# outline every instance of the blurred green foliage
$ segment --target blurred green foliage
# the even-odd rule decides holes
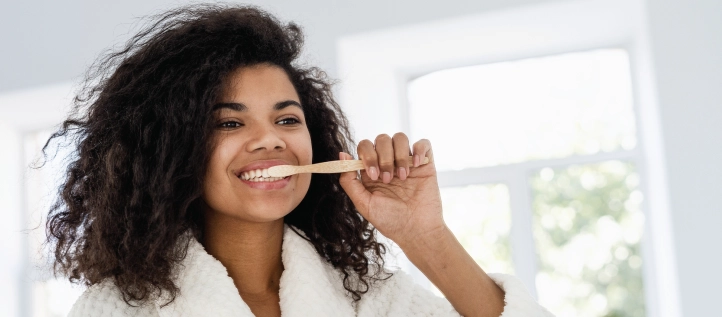
[[[639,177],[631,163],[616,161],[608,161],[603,163],[573,166],[555,169],[544,168],[530,178],[533,195],[533,231],[539,259],[539,271],[536,281],[540,302],[558,316],[645,316],[640,248],[644,219],[641,209],[642,195],[639,189]]]

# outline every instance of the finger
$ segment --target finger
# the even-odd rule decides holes
[[[379,167],[382,178],[383,183],[389,183],[393,177],[394,173],[395,161],[394,156],[393,145],[392,140],[390,136],[386,134],[381,134],[376,137],[375,143],[375,148],[378,158]]]
[[[358,211],[365,217],[367,217],[368,204],[371,194],[357,177],[357,171],[352,171],[341,173],[339,180],[339,183],[343,189],[347,194]],[[350,160],[354,157],[344,152],[339,152],[339,160]]]
[[[364,167],[367,174],[372,180],[377,180],[379,176],[379,171],[377,155],[376,151],[372,142],[366,139],[365,139],[358,143],[357,152],[359,156],[359,159],[363,161]]]
[[[396,174],[400,180],[405,180],[408,175],[409,167],[410,164],[408,159],[411,154],[408,137],[403,133],[400,132],[395,134],[392,139],[395,160],[396,170]]]
[[[430,141],[426,139],[422,139],[413,144],[413,166],[416,167],[420,166],[423,161],[424,156],[429,158],[429,164],[433,162],[433,154],[431,146]]]

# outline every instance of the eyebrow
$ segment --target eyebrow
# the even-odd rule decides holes
[[[213,106],[212,111],[216,111],[222,109],[228,109],[236,111],[243,112],[248,111],[248,107],[242,103],[218,103]],[[297,102],[293,100],[287,100],[276,103],[273,107],[273,110],[277,111],[285,108],[289,106],[295,106],[301,109],[303,109],[301,105]]]

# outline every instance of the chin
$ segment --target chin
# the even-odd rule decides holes
[[[295,208],[286,204],[265,204],[261,206],[254,207],[251,203],[240,210],[236,209],[226,213],[227,214],[232,217],[242,221],[259,222],[269,222],[284,218],[287,215]]]
[[[245,215],[244,219],[245,218],[252,218],[248,220],[255,222],[269,222],[278,220],[282,219],[292,211],[292,210],[285,212],[279,212],[276,210],[270,210],[266,212],[256,212],[252,215]]]

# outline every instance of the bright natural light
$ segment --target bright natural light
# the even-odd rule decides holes
[[[535,278],[541,302],[558,316],[644,316],[645,307],[642,280],[640,241],[643,233],[644,216],[640,207],[644,197],[639,189],[639,177],[633,164],[619,161],[607,161],[599,164],[577,165],[559,169],[544,168],[531,177],[533,197],[533,231],[540,262],[539,272]]]
[[[509,193],[507,186],[500,184],[488,184],[484,185],[472,185],[460,187],[447,187],[441,189],[441,193],[445,222],[476,262],[490,272],[514,274],[509,241],[509,232],[511,224]],[[432,289],[438,296],[444,296],[433,284]]]
[[[518,206],[515,221],[531,222],[533,246],[516,248],[536,253],[535,284],[540,303],[558,316],[645,316],[645,299],[642,278],[641,242],[645,220],[641,205],[643,198],[637,166],[631,155],[621,160],[598,156],[604,153],[628,152],[637,146],[630,68],[627,52],[622,49],[601,49],[437,71],[412,80],[408,85],[409,118],[412,139],[427,138],[434,141],[434,153],[440,175],[457,171],[486,175],[496,173],[499,182],[441,188],[445,220],[462,244],[483,269],[489,272],[513,273],[515,246],[510,243],[510,227],[514,226],[510,211],[510,202],[530,200],[529,206]],[[506,182],[518,182],[520,174],[525,178],[525,185],[512,189]],[[586,156],[591,164],[572,163],[572,157]],[[548,167],[525,164],[542,159]]]
[[[56,152],[56,143],[52,143],[47,152],[48,156],[44,166],[39,169],[28,169],[26,180],[26,203],[28,207],[28,227],[33,229],[28,231],[29,262],[32,267],[32,315],[36,317],[59,317],[67,315],[73,304],[83,291],[84,287],[77,285],[73,285],[63,276],[54,277],[48,260],[49,252],[43,243],[45,239],[45,223],[48,211],[57,196],[57,192],[66,169],[68,148],[61,149]],[[25,166],[38,166],[45,161],[40,151],[51,134],[50,129],[27,134],[25,138]]]
[[[407,86],[412,139],[425,138],[433,140],[438,170],[458,170],[471,167],[491,166],[540,159],[558,158],[574,155],[584,155],[634,148],[636,143],[629,63],[626,51],[619,49],[606,49],[587,52],[572,53],[444,70],[425,75],[410,82]]]

